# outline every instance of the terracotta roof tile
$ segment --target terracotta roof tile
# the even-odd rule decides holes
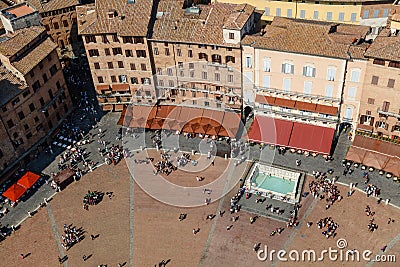
[[[47,56],[54,50],[57,48],[57,45],[52,41],[48,38],[47,39],[31,50],[30,52],[23,56],[12,62],[12,65],[24,75],[28,73],[31,70],[41,61]]]
[[[326,22],[284,18],[280,17],[275,17],[271,25],[267,25],[263,31],[263,35],[255,35],[247,36],[243,39],[242,44],[272,50],[323,56],[337,58],[348,58],[348,51],[350,46],[358,39],[364,39],[370,28],[366,26],[348,25]],[[355,55],[359,55],[365,47],[361,47],[360,53],[353,48]]]
[[[85,35],[107,33],[116,33],[122,36],[146,36],[148,31],[148,27],[151,15],[152,7],[152,0],[137,0],[132,4],[128,4],[126,0],[96,0],[94,8],[95,12],[90,11],[90,9],[86,10],[90,12],[79,13],[84,11],[84,8],[77,8],[78,15],[78,19],[85,22],[79,26],[79,33]],[[116,16],[112,18],[109,18],[109,12],[113,12]]]
[[[38,26],[33,26],[28,28],[24,28],[16,31],[13,33],[2,35],[6,40],[0,43],[0,53],[7,57],[11,57],[17,53],[36,38],[42,34],[46,31],[44,27]]]
[[[376,58],[396,61],[400,62],[400,35],[396,36],[391,34],[389,29],[381,30],[381,33],[376,37],[374,41],[368,49],[365,54],[366,57]]]
[[[187,14],[185,9],[182,9],[183,1],[171,0],[163,0],[159,2],[158,11],[162,15],[157,18],[155,22],[152,39],[156,40],[197,43],[204,44],[229,45],[224,42],[223,35],[223,28],[236,29],[241,29],[252,14],[254,7],[247,4],[240,5],[215,2],[209,5],[196,5],[200,10],[200,14]]]
[[[40,0],[24,0],[35,7],[40,13],[50,11],[61,9],[63,8],[75,6],[80,4],[78,0],[49,0],[46,2],[44,2]]]

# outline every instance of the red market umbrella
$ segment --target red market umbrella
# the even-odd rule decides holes
[[[391,158],[386,164],[386,165],[383,169],[384,171],[392,173],[395,176],[399,177],[400,175],[400,159],[398,158]]]
[[[5,191],[2,195],[7,198],[14,202],[20,198],[26,191],[26,188],[18,184],[13,184],[12,186]]]
[[[25,176],[23,176],[18,180],[17,184],[18,184],[28,189],[33,186],[40,177],[41,176],[34,173],[28,171],[28,172],[23,175]]]

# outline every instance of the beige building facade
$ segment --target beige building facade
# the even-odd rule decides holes
[[[368,59],[360,106],[360,113],[358,119],[357,130],[367,133],[372,133],[374,137],[384,138],[396,141],[400,139],[400,96],[399,89],[400,62],[397,55],[400,42],[400,36],[390,34],[390,28],[381,32],[369,48],[365,54]]]
[[[325,23],[314,24],[308,21],[280,18],[275,18],[271,25],[266,27],[261,34],[245,37],[243,44],[242,60],[243,64],[243,83],[244,109],[254,109],[255,115],[268,114],[277,118],[302,122],[325,127],[336,128],[339,123],[356,121],[359,100],[361,96],[362,77],[365,73],[365,64],[362,58],[363,47],[354,44],[358,39],[362,43],[370,27]],[[296,31],[304,33],[300,36],[296,35]],[[347,108],[352,107],[351,113]]]
[[[245,4],[241,5],[235,5],[220,3],[216,3],[209,5],[199,5],[182,10],[182,1],[162,1],[158,7],[158,17],[154,24],[153,35],[150,41],[153,64],[155,68],[155,76],[157,92],[157,98],[161,104],[182,104],[221,109],[230,109],[240,112],[242,104],[241,75],[241,53],[240,40],[254,28],[254,7]]]
[[[218,2],[234,3],[237,4],[247,3],[256,7],[262,15],[261,19],[266,23],[272,21],[276,17],[281,17],[331,22],[371,26],[372,28],[372,36],[378,35],[379,30],[385,27],[387,19],[391,11],[393,0],[384,1],[376,0],[348,0],[334,1],[330,0],[324,1],[311,1],[305,0],[301,1],[283,0],[251,0],[247,1],[239,0],[218,0]]]
[[[153,105],[156,99],[151,61],[151,54],[149,50],[147,37],[148,25],[152,10],[151,1],[143,0],[125,5],[126,1],[121,0],[113,1],[111,5],[106,0],[99,0],[93,5],[82,6],[77,8],[78,18],[78,29],[83,38],[94,85],[96,90],[98,101],[103,110],[121,111],[126,104],[135,103]]]
[[[143,0],[126,5],[124,1],[115,1],[111,7],[105,0],[98,0],[95,5],[77,7],[79,32],[82,36],[99,102],[103,109],[118,111],[130,103],[153,105],[157,103],[163,104],[187,104],[218,108],[225,108],[241,111],[241,57],[240,40],[254,28],[254,7],[245,4],[240,6],[220,3],[183,7],[184,1],[163,0],[158,3],[157,10],[153,10],[153,1]],[[141,23],[130,25],[133,20]]]

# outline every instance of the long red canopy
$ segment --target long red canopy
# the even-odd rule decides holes
[[[12,186],[5,191],[2,195],[7,198],[14,202],[18,200],[26,191],[27,189],[24,187],[18,184],[13,184]]]
[[[29,171],[23,175],[18,181],[17,184],[18,184],[28,189],[33,186],[40,177],[40,175],[38,175]]]
[[[323,154],[329,155],[331,149],[333,137],[335,129],[307,124],[294,122],[293,128],[289,144],[289,147]]]
[[[269,144],[275,144],[281,146],[288,146],[292,131],[293,126],[293,122],[284,120],[276,119],[270,117],[262,116],[256,116],[249,132],[248,137],[250,141],[259,142]]]

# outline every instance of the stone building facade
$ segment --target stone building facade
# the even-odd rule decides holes
[[[31,153],[41,144],[46,144],[47,138],[60,124],[71,109],[72,104],[56,50],[57,46],[47,35],[45,28],[40,26],[31,26],[33,27],[18,30],[12,33],[1,36],[0,49],[0,58],[1,62],[0,73],[2,86],[0,86],[1,120],[0,130],[2,141],[0,164],[0,174],[7,173],[20,162],[25,161],[29,162]]]

